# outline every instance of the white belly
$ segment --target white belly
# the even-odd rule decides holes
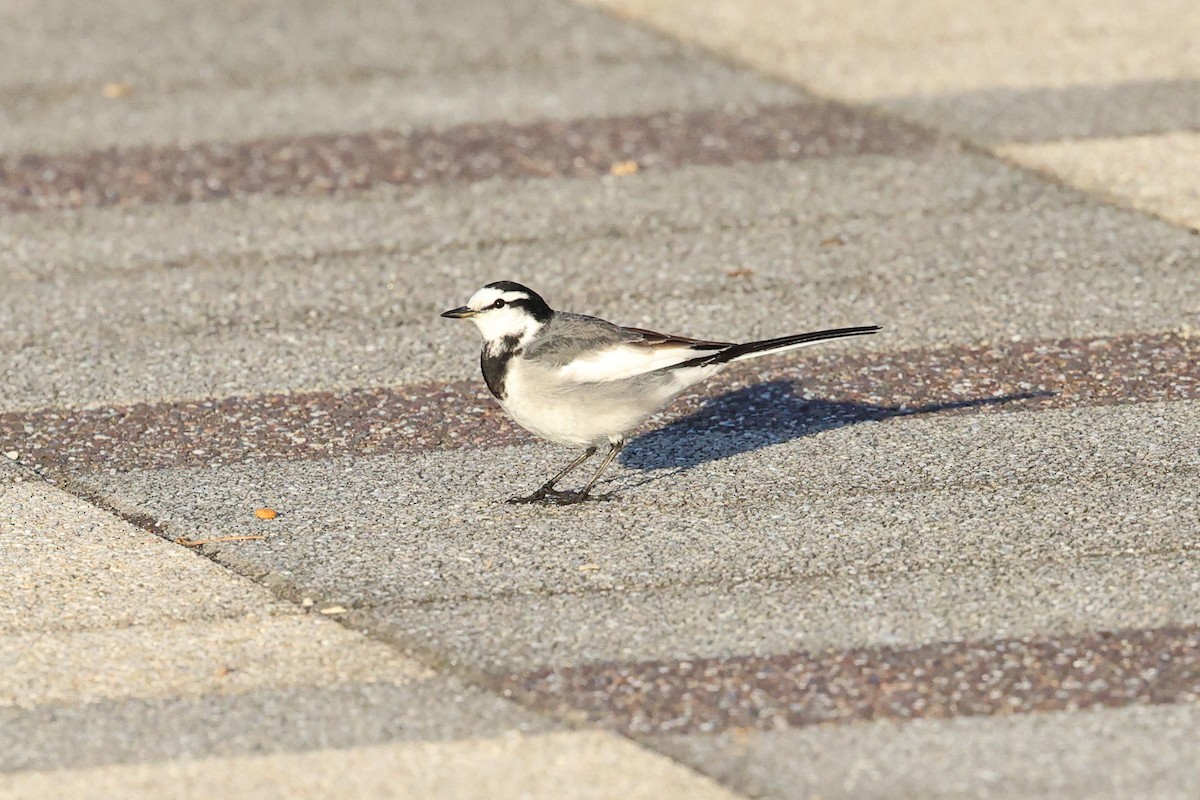
[[[626,381],[607,383],[565,383],[550,380],[549,372],[530,367],[518,357],[511,360],[505,382],[505,398],[499,402],[517,424],[538,436],[561,444],[581,447],[606,444],[621,438],[689,384],[664,378],[650,383]]]

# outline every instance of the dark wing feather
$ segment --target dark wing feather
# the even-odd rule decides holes
[[[729,347],[728,343],[710,342],[662,334],[643,329],[621,327],[595,317],[564,312],[556,312],[551,321],[525,349],[525,356],[549,364],[562,366],[590,353],[621,345],[650,348],[680,346],[695,350],[699,355]]]
[[[641,338],[629,341],[631,344],[649,346],[664,345],[685,345],[697,350],[716,350],[730,347],[733,343],[703,340],[675,335],[669,335],[645,329],[629,327],[624,327],[620,329]]]

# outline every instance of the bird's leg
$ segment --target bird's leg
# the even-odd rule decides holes
[[[624,446],[624,440],[612,443],[600,466],[590,481],[580,490],[576,492],[553,492],[545,497],[549,501],[561,505],[567,505],[577,503],[589,499],[604,500],[611,499],[612,495],[606,495],[591,497],[590,491]]]
[[[612,443],[609,450],[597,471],[592,478],[581,491],[581,499],[587,497],[593,487],[619,453],[625,444],[624,440],[619,440],[616,442]]]
[[[532,494],[524,497],[514,497],[509,499],[508,503],[528,503],[537,502],[561,494],[552,488],[563,478],[586,461],[597,452],[596,446],[590,446],[579,456]]]

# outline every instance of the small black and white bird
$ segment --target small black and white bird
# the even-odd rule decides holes
[[[593,487],[624,445],[626,436],[646,418],[690,386],[711,377],[733,363],[833,339],[876,333],[879,326],[840,328],[740,344],[699,340],[618,326],[596,317],[553,311],[535,291],[512,281],[497,281],[478,289],[465,305],[442,313],[441,317],[472,320],[482,335],[481,368],[486,385],[512,419],[535,435],[563,445],[586,448],[583,453],[531,495],[509,499],[514,503],[547,502],[564,505],[589,499]],[[556,491],[556,484],[607,444],[609,448],[597,472],[580,491]]]

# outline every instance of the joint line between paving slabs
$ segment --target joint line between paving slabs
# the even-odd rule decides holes
[[[641,750],[672,762],[692,774],[713,781],[711,776],[669,754],[648,746],[631,735],[602,724],[598,725],[578,713],[536,707],[511,694],[500,691],[494,675],[453,659],[432,647],[422,647],[385,631],[369,613],[370,607],[354,607],[347,614],[321,615],[318,602],[308,609],[291,598],[279,587],[261,581],[262,575],[249,574],[218,560],[218,552],[180,544],[165,534],[161,525],[149,514],[124,511],[115,504],[80,485],[69,477],[58,483],[52,470],[45,474],[15,462],[15,467],[28,474],[32,480],[63,491],[86,502],[105,513],[114,515],[142,531],[165,540],[174,546],[209,560],[229,575],[248,580],[268,591],[273,597],[295,608],[299,616],[316,614],[354,633],[362,635],[439,674],[456,678],[471,686],[525,711],[555,722],[570,731],[599,731],[619,736]],[[129,627],[142,630],[192,626],[191,622],[168,620],[136,624]],[[80,628],[70,633],[86,633],[107,628]],[[228,621],[243,619],[243,614],[219,618]],[[733,789],[720,784],[732,794]]]

